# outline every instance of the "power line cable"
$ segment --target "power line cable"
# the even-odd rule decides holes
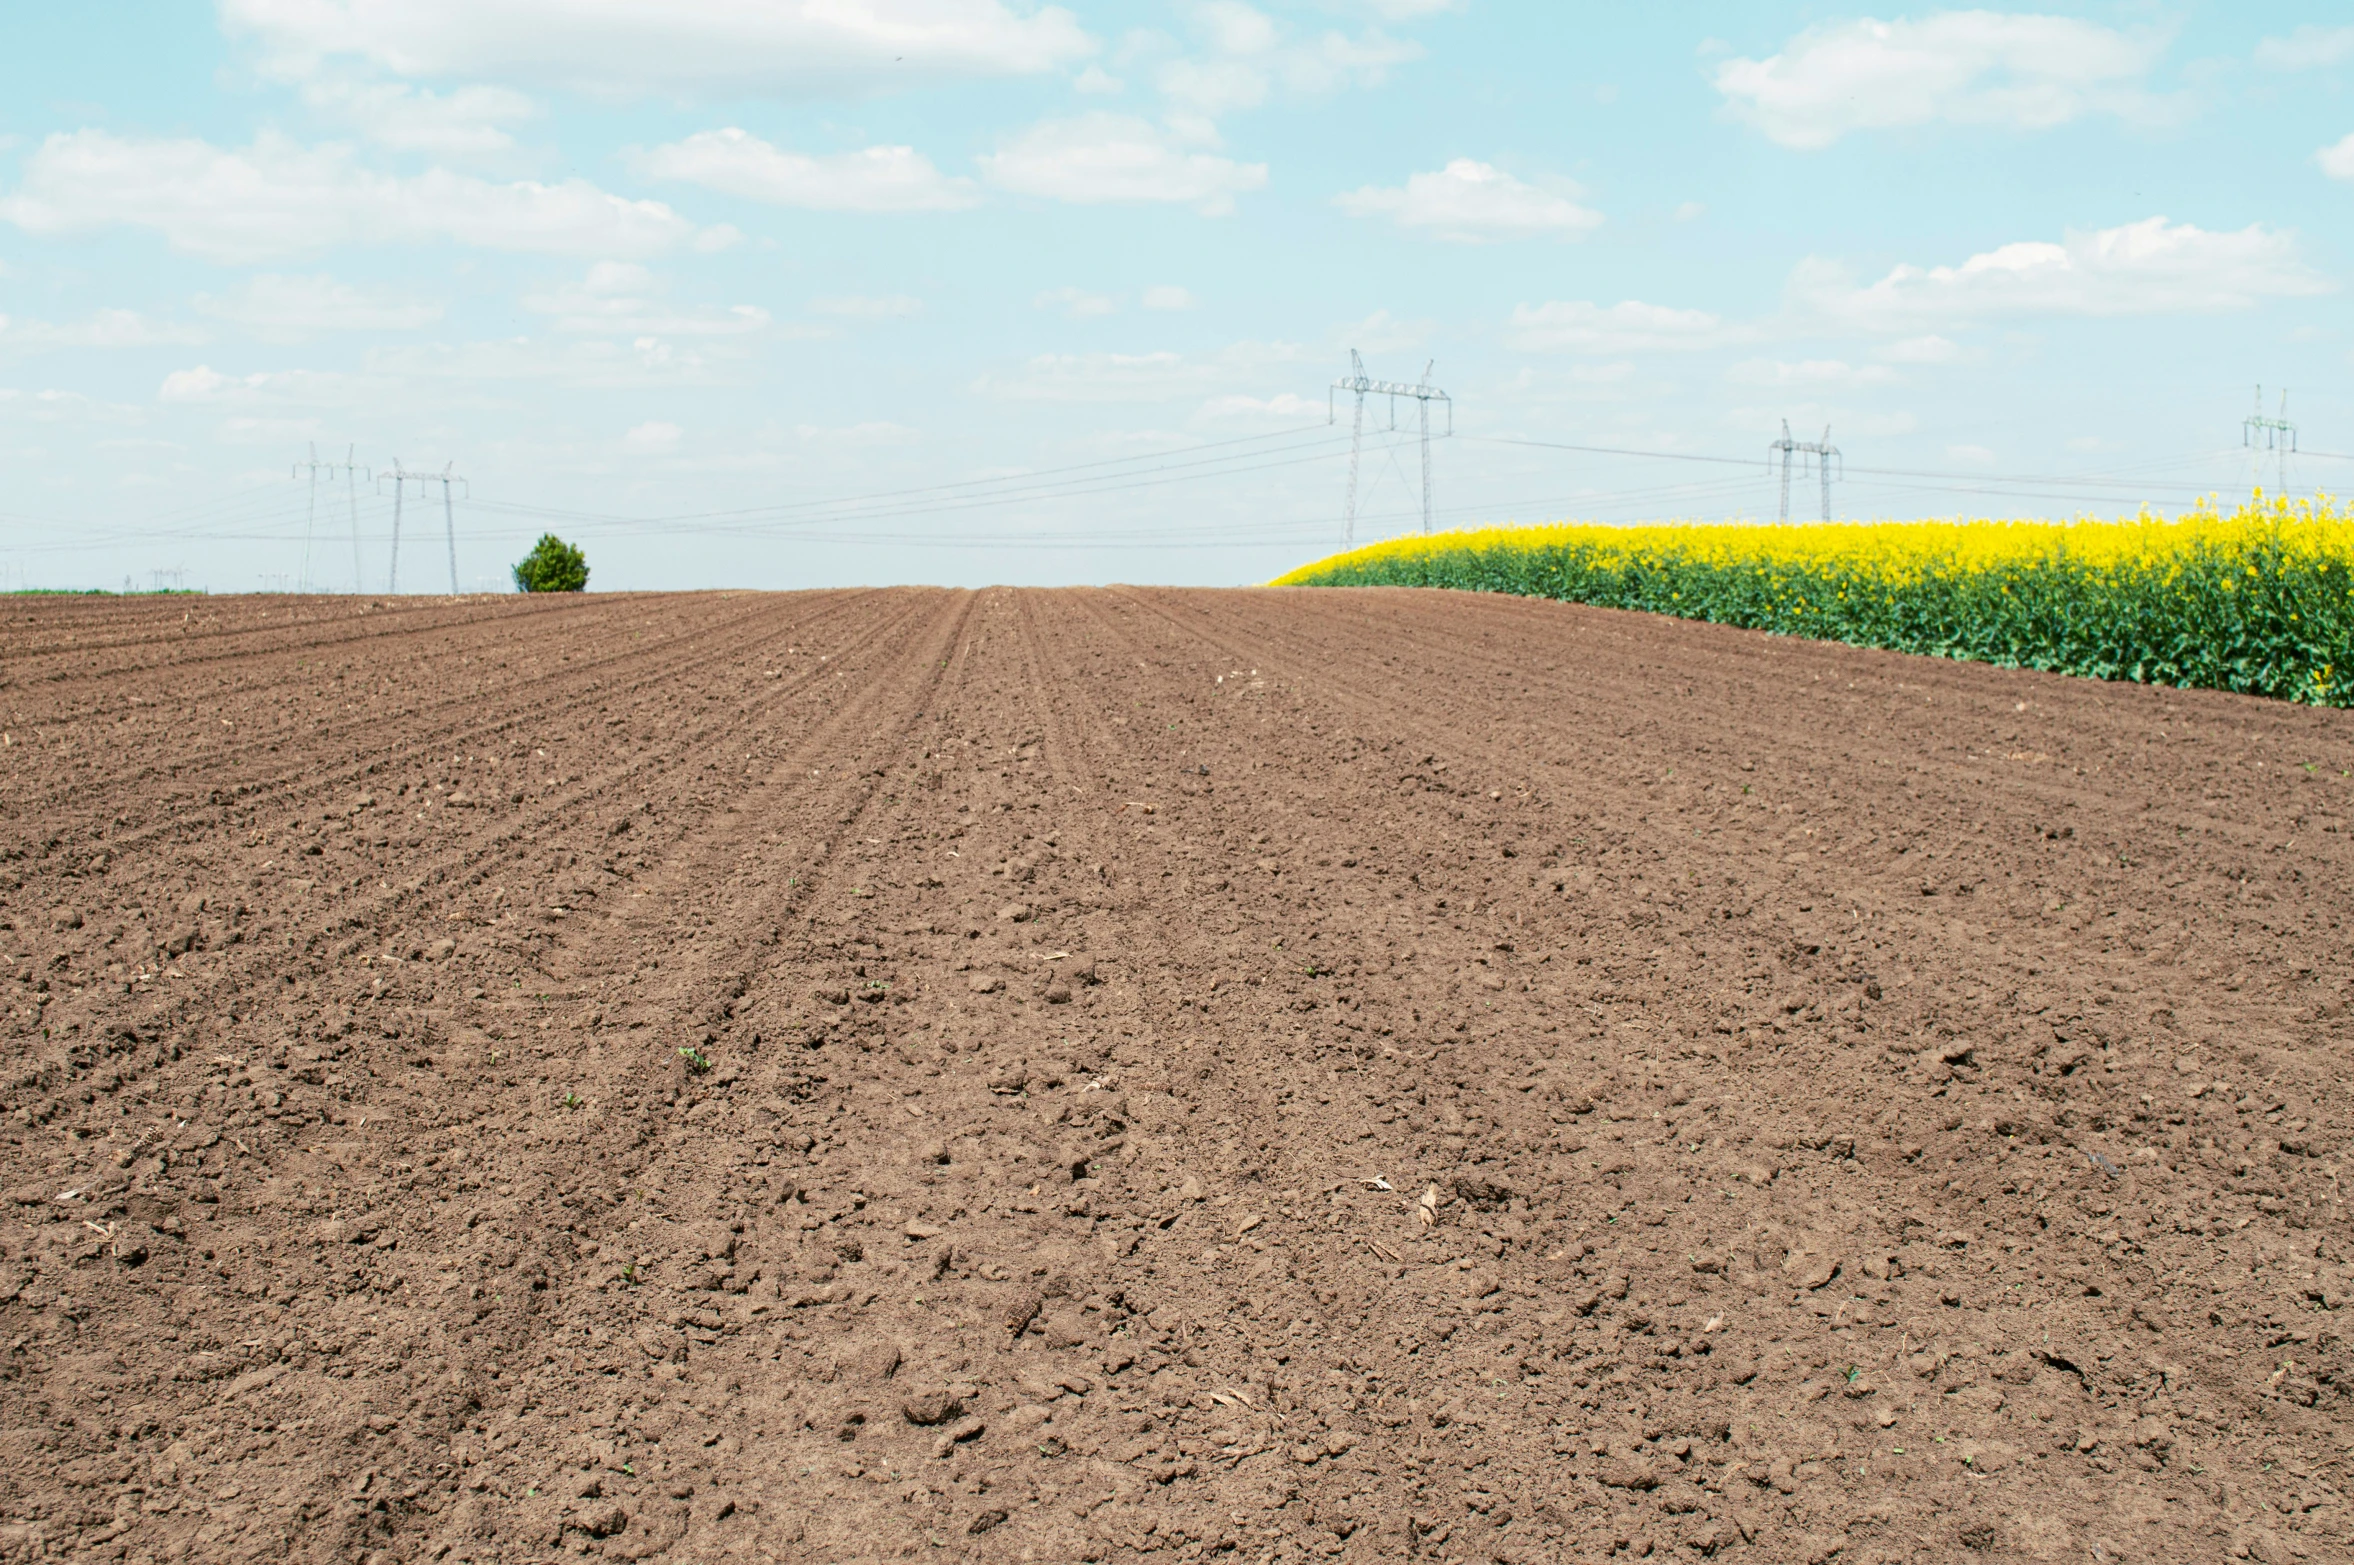
[[[1028,490],[958,497],[936,505],[863,508],[766,524],[755,523],[682,525],[679,517],[658,517],[606,524],[600,529],[605,536],[642,531],[728,536],[765,536],[786,527],[797,528],[860,520],[888,520],[910,515],[940,515],[1017,503],[1075,499],[1285,468],[1337,458],[1335,449],[1273,461],[1246,461],[1252,457],[1333,444],[1329,441],[1314,441],[1220,460],[1220,465],[1175,476],[1107,474],[1095,481],[1080,481]],[[537,514],[536,508],[499,501],[473,502],[519,514]],[[742,515],[746,512],[698,513],[707,516]],[[1182,464],[1202,469],[1204,464]]]
[[[2012,477],[1996,474],[1856,466],[1845,467],[1848,474],[1954,480],[1969,484],[2008,483],[2040,486],[2099,483],[2120,476],[2130,469],[2093,469],[2080,476],[2039,474]],[[1521,438],[1470,436],[1464,438],[1485,443],[1543,449],[1553,449],[1595,454],[1745,467],[1766,471],[1755,459],[1536,440]],[[2186,485],[2164,485],[2169,488],[2209,492],[2212,486]],[[2177,465],[2178,459],[2172,459],[2158,466]],[[2194,460],[2213,460],[2206,456]]]
[[[539,508],[542,514],[564,518],[630,523],[692,521],[775,515],[798,511],[850,508],[924,495],[1009,486],[1030,486],[1043,479],[1113,467],[1137,467],[1195,453],[1282,439],[1323,429],[1310,425],[1144,453],[976,479],[750,507],[639,516]],[[1339,437],[1328,435],[1304,445],[1336,442]]]

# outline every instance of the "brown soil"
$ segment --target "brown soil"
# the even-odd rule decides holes
[[[2348,1559],[2346,1114],[2352,718],[2224,696],[2098,685],[1527,601],[1416,592],[904,591],[783,596],[9,603],[0,643],[0,895],[11,974],[0,1152],[0,1559],[299,1560],[1406,1559]]]

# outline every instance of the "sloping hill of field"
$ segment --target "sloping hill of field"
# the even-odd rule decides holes
[[[11,959],[0,1133],[0,1558],[243,1559],[1577,1559],[2336,1558],[2354,1546],[2344,1505],[2351,718],[2345,713],[1944,663],[1531,600],[1405,591],[891,591],[773,596],[13,603],[0,633],[0,905]]]

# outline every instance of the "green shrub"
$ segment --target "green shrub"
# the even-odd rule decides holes
[[[584,590],[590,576],[584,553],[550,533],[543,534],[526,557],[512,568],[518,592],[578,592]]]

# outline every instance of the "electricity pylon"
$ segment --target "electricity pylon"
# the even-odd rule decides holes
[[[452,486],[465,487],[467,481],[450,472],[455,463],[450,463],[440,472],[404,470],[396,457],[393,469],[379,477],[379,483],[385,478],[395,481],[392,571],[388,575],[388,592],[397,591],[397,560],[403,496],[407,481],[417,481],[422,485],[441,484],[443,493],[451,595],[456,596],[460,592],[455,551]]]
[[[1781,458],[1779,521],[1786,524],[1790,518],[1790,496],[1793,453],[1812,456],[1821,478],[1821,518],[1827,523],[1831,518],[1831,460],[1838,459],[1843,473],[1843,455],[1829,441],[1829,424],[1825,426],[1822,438],[1817,442],[1798,442],[1792,438],[1787,419],[1783,419],[1781,439],[1769,443],[1769,453],[1778,452]]]
[[[347,492],[355,569],[353,590],[355,595],[365,593],[360,530],[356,496],[356,475],[358,471],[352,460],[357,446],[347,445],[347,458],[344,468],[347,479]]]
[[[2286,389],[2280,392],[2279,417],[2267,418],[2263,415],[2260,383],[2255,389],[2254,412],[2243,423],[2243,446],[2251,452],[2251,465],[2255,477],[2260,479],[2262,454],[2265,450],[2276,453],[2276,494],[2286,494],[2286,457],[2296,451],[2297,425],[2285,419]]]
[[[309,477],[308,505],[306,519],[305,551],[301,579],[301,589],[306,592],[310,591],[313,542],[315,530],[318,482],[321,471],[325,469],[331,475],[334,464],[320,462],[317,457],[315,442],[310,442],[308,461],[295,463],[292,469],[293,476],[300,476],[307,470]]]
[[[318,481],[322,475],[330,479],[339,468],[346,473],[354,560],[354,593],[364,592],[363,566],[356,494],[356,478],[363,470],[352,461],[357,446],[347,446],[347,460],[342,464],[319,460],[312,442],[309,459],[293,464],[293,476],[302,477],[307,473],[310,479],[309,519],[306,525],[306,541],[302,591],[311,591],[315,585],[311,579],[312,531],[315,526]]]
[[[1447,404],[1447,437],[1453,434],[1451,396],[1429,383],[1435,360],[1427,363],[1422,379],[1413,385],[1371,379],[1365,374],[1359,351],[1351,349],[1351,374],[1334,382],[1328,391],[1328,425],[1337,421],[1337,392],[1346,389],[1354,394],[1351,455],[1344,525],[1344,547],[1352,547],[1357,508],[1365,398],[1371,394],[1390,398],[1390,429],[1395,431],[1397,398],[1414,398],[1420,407],[1423,531],[1430,532],[1433,518],[1433,493],[1430,442],[1430,404],[1435,400]]]

